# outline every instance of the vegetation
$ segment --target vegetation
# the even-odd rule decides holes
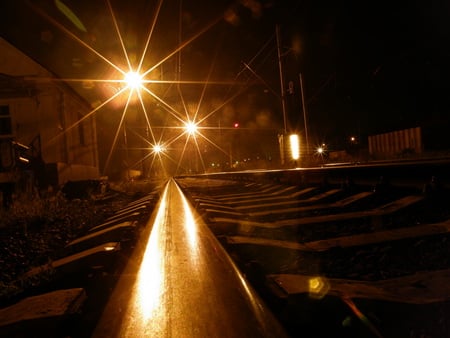
[[[64,247],[75,238],[83,234],[91,227],[99,224],[113,213],[119,206],[126,201],[122,198],[82,199],[66,199],[61,193],[54,196],[30,200],[26,199],[15,201],[9,210],[0,210],[0,263],[2,270],[0,277],[0,301],[19,293],[27,286],[21,285],[20,276],[33,267],[38,266],[59,258],[64,254]]]

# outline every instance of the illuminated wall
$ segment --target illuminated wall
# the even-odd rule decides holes
[[[39,154],[46,165],[55,167],[57,176],[52,178],[53,183],[63,184],[68,180],[95,179],[99,177],[96,126],[94,117],[85,117],[91,110],[88,104],[80,97],[65,83],[57,79],[54,75],[12,46],[0,37],[0,106],[4,108],[2,112],[3,122],[11,122],[10,130],[5,127],[0,138],[5,146],[12,142],[17,142],[27,147],[33,148],[34,155]],[[2,153],[2,158],[7,155]]]

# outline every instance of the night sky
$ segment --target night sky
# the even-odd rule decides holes
[[[450,32],[450,4],[442,1],[365,1],[293,0],[189,1],[163,0],[143,67],[150,66],[176,49],[180,42],[188,40],[197,33],[203,32],[178,53],[167,59],[158,69],[160,78],[167,79],[237,81],[235,85],[208,86],[207,94],[233,103],[236,111],[230,116],[220,115],[225,124],[237,120],[244,126],[256,126],[263,110],[268,106],[270,111],[269,123],[279,129],[283,128],[277,48],[276,26],[280,27],[280,41],[285,89],[291,84],[292,92],[286,92],[287,126],[290,131],[302,131],[304,127],[298,74],[302,74],[309,132],[314,143],[326,142],[336,149],[343,147],[349,136],[356,135],[365,144],[368,135],[419,126],[434,132],[423,132],[429,139],[424,142],[446,148],[449,142],[441,135],[449,126],[446,84],[449,80]],[[62,77],[96,78],[108,76],[111,71],[110,67],[61,29],[61,25],[115,63],[123,63],[123,56],[106,1],[45,0],[33,1],[34,7],[26,1],[2,2],[0,35]],[[140,59],[157,7],[156,1],[111,1],[126,47],[135,61]],[[79,29],[57,8],[56,3],[64,3],[80,20],[87,31]],[[89,101],[102,100],[105,91],[85,88],[79,91]],[[202,86],[192,90],[185,88],[185,95],[199,96]],[[163,87],[160,92],[169,93],[170,87]],[[212,21],[217,23],[202,32]],[[172,94],[164,94],[168,99],[176,97]]]

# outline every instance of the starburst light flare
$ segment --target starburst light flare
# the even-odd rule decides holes
[[[190,121],[186,123],[185,124],[185,128],[187,133],[191,136],[195,136],[195,135],[197,132],[198,128],[197,124],[191,121]]]
[[[164,149],[163,145],[159,144],[155,144],[152,149],[153,151],[153,153],[158,154],[163,152],[164,150]]]
[[[124,78],[125,82],[130,89],[138,89],[142,86],[143,82],[142,76],[136,72],[134,71],[128,71],[130,72],[126,73]]]

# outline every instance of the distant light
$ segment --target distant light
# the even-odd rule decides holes
[[[322,145],[317,146],[316,150],[316,154],[323,156],[327,151],[327,145],[324,143],[320,144]]]
[[[298,160],[300,156],[299,144],[299,140],[298,135],[294,134],[293,134],[289,136],[290,141],[291,155],[293,160]]]
[[[197,131],[198,127],[196,126],[198,125],[193,122],[189,122],[185,123],[185,128],[187,133],[191,135],[194,135]]]
[[[158,154],[163,152],[164,151],[164,147],[163,146],[159,144],[155,144],[152,149],[153,151],[153,153]]]
[[[129,87],[132,89],[138,89],[142,84],[142,76],[136,72],[132,71],[131,71],[126,74],[124,79],[128,87]]]
[[[239,127],[239,123],[237,122],[235,122],[233,126],[235,127],[233,128],[238,128]]]

